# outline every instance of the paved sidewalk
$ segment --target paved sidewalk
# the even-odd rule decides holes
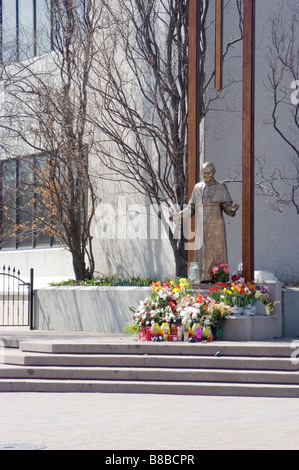
[[[186,450],[217,449],[233,450],[238,449],[260,449],[271,450],[286,449],[299,450],[298,430],[299,410],[299,399],[183,396],[124,394],[84,394],[2,393],[0,397],[0,450],[9,447],[15,450],[29,449],[60,450],[167,450],[182,451]]]
[[[0,450],[5,449],[20,450],[24,449],[71,450],[136,451],[140,450],[163,451],[205,450],[222,449],[228,450],[243,449],[263,449],[268,450],[299,449],[298,425],[299,419],[299,399],[274,398],[188,396],[127,394],[27,393],[1,393],[0,398]],[[51,338],[81,341],[135,341],[118,335],[100,335],[52,334],[33,331],[29,333],[9,332],[0,332],[0,338],[31,339],[42,338],[47,341]]]

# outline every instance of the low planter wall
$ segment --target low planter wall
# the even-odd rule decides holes
[[[282,291],[282,297],[283,319],[283,335],[286,337],[299,337],[299,288],[283,288]]]
[[[152,292],[151,287],[77,287],[66,286],[68,287],[50,287],[36,290],[34,294],[34,320],[33,325],[34,329],[46,331],[86,332],[101,333],[121,333],[132,317],[129,307],[134,307],[148,295]]]
[[[50,287],[36,290],[34,294],[34,315],[33,328],[45,331],[80,332],[101,333],[123,333],[124,328],[133,316],[128,307],[136,307],[140,301],[152,293],[151,287],[80,287],[67,286],[63,287]],[[246,341],[278,338],[282,336],[282,312],[281,303],[275,307],[273,315],[265,316],[259,309],[259,315],[249,317],[237,316],[229,318],[223,328],[223,340],[234,341]],[[281,291],[280,284],[269,281],[268,285],[273,299],[281,301]]]
[[[278,314],[274,314],[269,316],[256,315],[251,317],[241,316],[229,317],[223,327],[222,339],[226,341],[248,341],[269,340],[282,337],[281,322]]]

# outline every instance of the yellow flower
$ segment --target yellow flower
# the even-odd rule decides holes
[[[183,289],[189,286],[188,280],[185,278],[181,278],[179,282],[180,287]]]

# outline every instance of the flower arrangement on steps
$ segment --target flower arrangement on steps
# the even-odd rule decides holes
[[[179,278],[164,283],[152,282],[152,294],[141,301],[137,307],[129,307],[132,313],[132,321],[125,327],[124,332],[129,335],[139,334],[142,340],[149,340],[160,341],[164,340],[173,341],[210,341],[217,339],[222,339],[222,327],[229,316],[233,314],[235,307],[240,308],[248,306],[253,306],[257,298],[265,302],[270,302],[273,308],[277,302],[271,302],[268,290],[264,286],[260,287],[252,284],[245,284],[243,279],[235,277],[233,282],[227,283],[218,282],[217,287],[211,287],[207,295],[202,295],[191,290],[189,282],[186,278]]]

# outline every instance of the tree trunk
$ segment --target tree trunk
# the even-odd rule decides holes
[[[181,240],[177,241],[178,240],[171,239],[170,242],[173,250],[175,261],[175,273],[176,277],[182,277],[186,278],[188,274],[188,259],[187,252],[184,248],[184,246],[185,240]]]
[[[84,255],[85,254],[81,253],[72,252],[72,255],[73,267],[76,281],[81,281],[85,279],[91,279],[93,275],[93,271],[92,273],[87,267],[86,269],[86,264],[84,259]]]

